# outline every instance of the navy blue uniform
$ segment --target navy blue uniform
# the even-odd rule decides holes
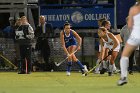
[[[68,47],[73,45],[77,45],[76,39],[75,38],[71,30],[69,35],[68,37],[64,31],[63,30],[64,35],[65,45],[67,49]]]

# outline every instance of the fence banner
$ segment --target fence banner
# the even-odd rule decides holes
[[[53,27],[59,27],[57,28],[63,27],[63,25],[65,22],[66,21],[70,22],[72,25],[72,27],[98,27],[97,22],[97,20],[104,17],[111,21],[112,27],[114,24],[114,8],[80,8],[58,9],[48,9],[45,7],[40,7],[40,15],[42,15],[46,16],[46,20],[47,22],[52,23]]]

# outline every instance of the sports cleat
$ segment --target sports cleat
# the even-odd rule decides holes
[[[86,74],[82,74],[82,76],[86,76]]]
[[[120,72],[120,70],[118,69],[114,70],[113,69],[113,74],[121,73]]]
[[[129,72],[130,75],[133,75],[133,71],[131,69]]]
[[[70,72],[66,72],[66,75],[69,76],[70,76]]]
[[[94,74],[100,74],[100,71],[95,71]]]
[[[108,76],[112,76],[112,72],[108,72]]]
[[[104,74],[107,70],[108,69],[102,68],[102,70],[100,70],[100,74]]]
[[[89,72],[88,71],[87,67],[88,66],[84,65],[84,69],[82,69],[84,72],[85,73]]]
[[[122,86],[123,85],[128,83],[126,82],[128,82],[126,77],[123,77],[122,79],[121,77],[117,84],[118,86]]]
[[[89,74],[86,74],[88,73],[84,74],[86,76]]]
[[[27,74],[24,72],[18,72],[18,74]]]

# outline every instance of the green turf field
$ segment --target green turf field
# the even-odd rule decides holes
[[[87,77],[81,76],[81,74],[77,72],[73,72],[72,71],[71,76],[67,76],[66,77],[65,72],[34,72],[30,74],[18,74],[15,72],[0,72],[0,93],[139,93],[140,91],[140,73],[134,73],[134,75],[129,75],[129,83],[126,85],[121,87],[116,85],[116,81],[118,80],[119,76],[119,74],[114,75],[110,77],[106,74],[102,75],[96,74],[93,75],[92,73],[88,76]]]

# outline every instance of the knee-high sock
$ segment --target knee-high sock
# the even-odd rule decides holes
[[[96,62],[96,65],[98,65],[97,67],[95,69],[96,72],[98,72],[100,67],[101,66],[97,64],[100,64],[98,63],[102,60],[98,59]]]
[[[127,57],[121,57],[120,62],[121,73],[121,77],[127,77],[127,72],[128,68],[129,58]]]
[[[103,68],[105,68],[106,70],[107,66],[107,62],[103,60],[102,65],[103,63]]]
[[[72,62],[70,62],[72,61],[68,62],[67,67],[67,72],[70,72],[71,70]]]
[[[109,66],[109,70],[108,71],[112,73],[113,71],[113,65],[110,64]]]
[[[115,63],[113,65],[113,71],[116,71],[117,69]]]
[[[79,65],[80,69],[84,69],[84,67],[80,61],[78,59],[77,64]]]

